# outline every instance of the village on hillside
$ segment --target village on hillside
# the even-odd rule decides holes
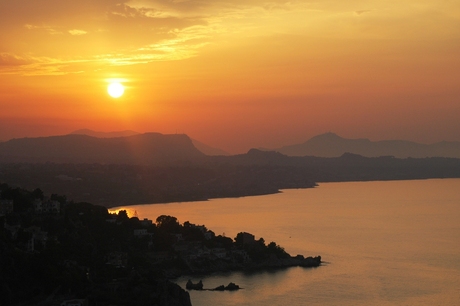
[[[175,217],[163,215],[154,220],[129,217],[126,211],[122,210],[115,214],[110,214],[106,208],[86,203],[75,203],[55,194],[47,198],[40,189],[29,191],[0,184],[0,216],[1,250],[5,258],[2,262],[1,301],[6,304],[51,300],[60,305],[81,301],[81,305],[90,302],[109,303],[113,301],[130,303],[132,291],[140,285],[158,288],[159,283],[178,286],[168,281],[182,275],[203,274],[221,271],[279,268],[294,266],[315,267],[321,265],[321,257],[290,256],[285,250],[274,242],[266,244],[263,238],[256,239],[251,233],[240,232],[234,239],[216,234],[204,225],[197,225],[187,221],[181,224]],[[151,296],[137,296],[150,302],[165,292]],[[177,298],[170,294],[169,299]]]

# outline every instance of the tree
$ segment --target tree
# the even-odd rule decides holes
[[[39,188],[36,188],[32,193],[32,195],[34,199],[38,199],[42,200],[44,199],[44,195],[43,191]]]
[[[181,227],[176,217],[171,216],[167,215],[162,215],[156,218],[157,229],[163,230],[169,232],[176,232],[180,231]]]
[[[129,220],[129,217],[126,210],[120,210],[119,212],[118,210],[117,221],[119,222],[123,222]]]
[[[57,201],[62,205],[64,205],[67,201],[67,200],[66,196],[61,196],[57,194],[51,194],[50,199],[52,201]]]

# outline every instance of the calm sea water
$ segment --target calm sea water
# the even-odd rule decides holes
[[[233,282],[246,289],[233,292],[190,292],[193,305],[417,305],[460,305],[460,179],[372,182],[323,183],[313,189],[286,190],[278,194],[263,196],[212,200],[200,202],[142,205],[126,207],[132,213],[137,212],[138,217],[153,219],[162,214],[176,216],[181,223],[186,221],[205,225],[216,233],[234,238],[238,232],[245,231],[264,238],[266,242],[274,241],[282,246],[292,255],[321,255],[326,264],[315,269],[297,268],[248,274],[239,272],[191,278],[194,282],[203,279],[204,288],[212,288]],[[178,284],[184,287],[188,277],[177,279]]]

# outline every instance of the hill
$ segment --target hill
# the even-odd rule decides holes
[[[88,129],[80,129],[69,134],[86,135],[98,138],[107,138],[124,137],[136,135],[139,135],[140,133],[134,131],[128,130],[123,131],[105,132],[101,132],[95,131]],[[211,156],[226,155],[230,155],[229,153],[217,148],[212,147],[205,144],[195,139],[191,139],[194,146],[200,151],[206,155]]]
[[[209,146],[197,140],[193,139],[192,138],[192,142],[195,147],[200,151],[206,155],[211,156],[227,156],[231,154],[227,152],[220,149]]]
[[[59,136],[13,139],[6,142],[0,143],[0,162],[21,162],[42,163],[46,162],[63,163],[89,163],[112,164],[127,164],[148,165],[173,163],[198,159],[206,156],[194,147],[192,141],[187,135],[181,134],[164,135],[157,133],[145,133],[126,137],[104,138],[98,138],[85,135],[79,135],[75,134]]]
[[[349,139],[343,138],[333,133],[326,133],[314,137],[303,143],[281,147],[274,150],[289,156],[307,156],[330,157],[338,157],[346,153],[351,153],[361,155],[366,157],[393,156],[399,158],[404,158],[411,157],[415,158],[438,157],[460,158],[460,142],[440,142],[428,145],[408,141],[398,140],[390,140],[373,142],[368,139]]]

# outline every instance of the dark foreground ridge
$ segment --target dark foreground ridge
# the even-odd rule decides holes
[[[196,225],[187,221],[181,224],[172,216],[159,216],[155,221],[128,216],[125,210],[111,215],[106,208],[88,203],[76,203],[67,201],[66,197],[53,194],[46,198],[41,189],[36,189],[32,192],[19,188],[12,188],[5,184],[0,184],[0,305],[60,305],[71,302],[92,305],[191,305],[189,293],[170,280],[178,276],[237,270],[253,270],[283,268],[294,266],[315,267],[321,265],[321,257],[290,256],[285,250],[274,242],[266,244],[263,238],[256,239],[249,233],[240,232],[234,239],[216,234],[202,225]],[[237,284],[216,287],[212,290],[237,290]]]

